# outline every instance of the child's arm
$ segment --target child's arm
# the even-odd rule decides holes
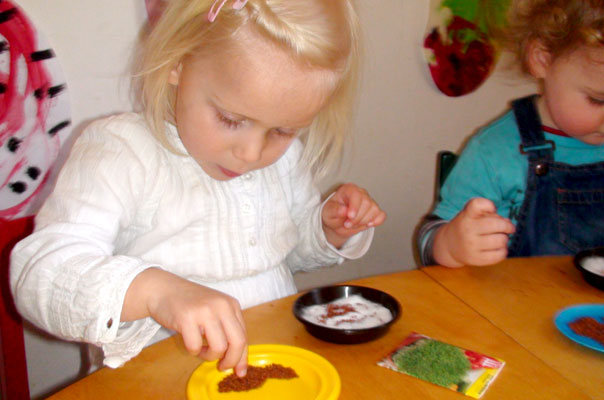
[[[196,284],[169,272],[156,268],[149,268],[138,275],[132,282],[126,294],[121,316],[122,321],[130,321],[150,317],[166,328],[178,331],[182,335],[184,344],[189,352],[206,360],[220,359],[219,369],[234,368],[238,376],[244,376],[247,368],[247,342],[245,326],[240,306],[237,300],[221,292]]]
[[[465,265],[490,265],[505,259],[507,252],[508,235],[514,233],[515,228],[511,221],[498,215],[494,204],[489,200],[482,198],[474,198],[469,201],[464,208],[449,222],[438,228],[435,234],[433,248],[433,256],[435,261],[442,265],[450,267],[457,267]]]
[[[351,183],[347,183],[339,187],[333,195],[324,206],[322,212],[322,216],[323,228],[327,241],[336,248],[340,248],[350,237],[364,230],[381,225],[386,220],[386,214],[372,198],[367,191]]]

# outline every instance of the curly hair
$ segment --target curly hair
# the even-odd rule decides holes
[[[355,100],[360,53],[360,28],[353,0],[249,0],[243,10],[235,10],[228,6],[224,7],[215,21],[209,24],[206,16],[213,0],[168,0],[164,11],[157,23],[144,38],[135,76],[135,83],[146,118],[154,134],[163,145],[174,152],[165,135],[165,122],[174,122],[175,88],[168,83],[170,74],[184,58],[193,54],[210,56],[217,51],[231,51],[230,43],[244,24],[251,24],[255,31],[287,51],[297,60],[311,67],[336,71],[339,77],[338,84],[328,103],[319,113],[303,136],[305,143],[303,162],[318,175],[324,175],[332,165],[339,164],[346,137],[350,132],[352,109]]]
[[[528,55],[529,45],[535,40],[540,41],[543,46],[555,59],[568,54],[581,45],[594,46],[604,46],[604,0],[512,0],[510,5],[507,24],[505,28],[498,32],[495,36],[504,49],[510,51],[514,56],[522,72],[529,74]]]

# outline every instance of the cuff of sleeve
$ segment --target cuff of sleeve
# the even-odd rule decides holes
[[[448,221],[439,219],[426,223],[421,229],[419,237],[419,249],[420,261],[422,266],[435,265],[437,264],[433,256],[433,252],[434,238],[435,234],[439,227],[447,223]]]
[[[356,259],[360,258],[366,254],[370,247],[374,236],[375,228],[370,228],[364,231],[358,233],[349,238],[340,249],[335,248],[332,244],[327,241],[322,225],[321,217],[323,208],[327,202],[333,195],[333,193],[324,200],[319,209],[318,214],[320,231],[319,235],[320,239],[326,248],[330,249],[334,253],[338,255],[337,263],[342,264],[345,259]]]
[[[115,340],[102,346],[104,354],[103,364],[111,368],[116,368],[122,366],[123,364],[137,355],[153,337],[160,327],[152,318],[147,318],[124,324],[119,324],[118,332]]]
[[[157,266],[150,264],[143,263],[127,268],[116,268],[116,272],[122,270],[122,274],[114,274],[114,284],[115,292],[103,297],[107,299],[108,304],[101,304],[100,310],[107,310],[107,314],[101,313],[97,321],[98,340],[96,341],[98,345],[103,345],[119,340],[124,337],[123,328],[126,324],[120,323],[121,314],[126,293],[132,282],[140,273],[149,268]],[[127,324],[129,326],[137,326],[137,324]],[[127,265],[125,261],[123,267]]]

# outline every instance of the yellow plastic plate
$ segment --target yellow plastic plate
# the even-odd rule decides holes
[[[263,385],[259,388],[244,392],[218,392],[218,384],[224,377],[233,372],[232,370],[221,371],[217,370],[217,362],[205,362],[194,371],[187,384],[187,396],[188,400],[271,399],[306,400],[337,400],[342,386],[336,368],[324,358],[315,353],[301,348],[284,345],[266,344],[249,346],[249,352],[248,361],[250,365],[262,366],[274,363],[293,368],[297,374],[299,378],[287,379],[267,379]]]

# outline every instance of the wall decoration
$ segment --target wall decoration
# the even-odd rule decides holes
[[[63,74],[53,51],[48,45],[42,34],[37,30],[21,8],[9,0],[2,0],[0,4],[0,217],[9,220],[34,213],[51,175],[52,168],[63,144],[71,134],[69,99]]]
[[[506,20],[506,13],[510,0],[430,0],[430,16],[428,24],[428,33],[424,41],[424,47],[432,79],[440,91],[446,95],[454,97],[464,95],[477,89],[487,78],[494,68],[497,58],[497,49],[490,34],[492,28],[504,25]]]

